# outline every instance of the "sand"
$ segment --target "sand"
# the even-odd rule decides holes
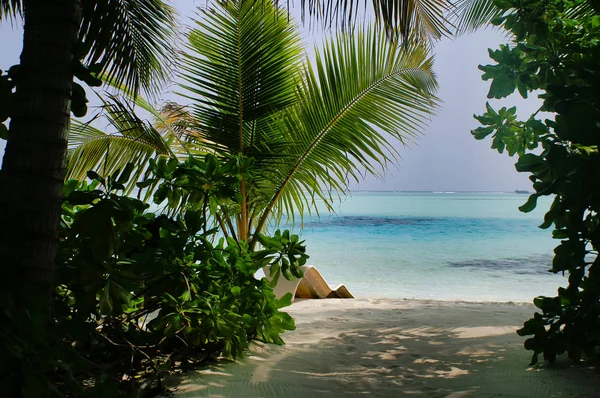
[[[285,347],[255,343],[245,358],[234,362],[225,360],[187,374],[172,385],[176,397],[280,397],[284,398],[301,397],[441,397],[450,398],[473,397],[600,397],[600,375],[589,362],[575,365],[563,357],[554,365],[528,368],[530,353],[522,348],[523,339],[514,332],[536,309],[528,304],[443,302],[387,299],[369,300],[331,300],[309,300],[297,302],[286,310],[296,318],[297,329],[284,335]]]

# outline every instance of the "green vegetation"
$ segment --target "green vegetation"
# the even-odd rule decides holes
[[[283,344],[279,333],[295,328],[291,317],[277,309],[290,304],[290,295],[277,301],[267,280],[254,279],[254,273],[262,266],[279,267],[284,259],[295,274],[307,257],[297,236],[260,237],[268,243],[263,250],[250,252],[247,246],[223,237],[213,244],[215,230],[207,230],[205,217],[198,211],[188,210],[174,218],[147,212],[148,205],[139,200],[117,194],[125,185],[134,166],[130,165],[122,171],[105,179],[90,171],[91,184],[70,180],[66,184],[58,262],[59,273],[53,305],[54,323],[49,328],[37,317],[9,308],[10,299],[3,296],[0,332],[7,349],[0,358],[0,391],[9,396],[65,396],[113,397],[119,395],[138,396],[141,385],[145,390],[160,389],[161,378],[169,372],[180,371],[220,353],[227,357],[240,356],[253,338],[270,343]],[[215,158],[208,158],[210,166],[235,179],[235,167],[217,164]],[[215,200],[236,202],[231,190],[229,197],[222,196]],[[194,166],[202,167],[204,161],[192,159]]]
[[[254,273],[264,265],[289,279],[300,276],[308,255],[302,241],[287,231],[265,234],[266,226],[314,209],[317,199],[331,207],[333,190],[341,192],[365,170],[374,173],[395,157],[392,141],[405,141],[417,134],[436,103],[432,60],[423,39],[437,39],[451,32],[444,15],[451,5],[445,1],[372,2],[382,30],[357,28],[325,43],[313,63],[304,59],[298,29],[272,2],[235,1],[215,4],[189,33],[178,67],[184,82],[179,89],[190,106],[169,104],[157,111],[140,93],[154,101],[174,69],[175,11],[161,0],[83,1],[0,0],[0,22],[24,16],[25,32],[21,64],[0,73],[0,139],[8,140],[0,178],[0,262],[5,270],[0,288],[0,391],[8,396],[45,397],[83,396],[92,397],[137,396],[158,391],[165,373],[181,371],[216,355],[239,356],[253,339],[282,344],[281,333],[294,328],[293,319],[280,310],[291,298],[275,299],[270,282],[254,279]],[[527,322],[519,333],[532,336],[525,346],[550,361],[565,350],[576,360],[599,345],[600,283],[597,269],[598,227],[598,107],[597,96],[599,16],[590,3],[582,1],[536,0],[525,5],[515,1],[461,0],[458,24],[463,29],[475,28],[491,18],[515,35],[517,45],[490,53],[498,65],[482,68],[493,81],[489,97],[502,98],[517,90],[524,96],[535,90],[545,91],[543,111],[557,113],[556,119],[517,121],[514,109],[488,110],[474,134],[480,139],[493,133],[495,149],[519,155],[518,170],[531,172],[536,192],[522,210],[532,210],[539,195],[557,195],[543,226],[555,225],[554,237],[563,240],[556,250],[553,272],[570,272],[569,285],[554,298],[536,298],[535,303],[543,312]],[[118,88],[118,94],[106,95],[102,115],[110,121],[114,132],[106,133],[88,123],[73,121],[69,132],[70,116],[83,117],[88,111],[84,87],[98,87],[105,83]],[[357,8],[354,1],[307,2],[308,13],[326,21],[353,22]],[[150,123],[134,114],[140,107],[153,117]],[[149,212],[149,202],[162,206],[159,213]]]
[[[70,135],[69,176],[80,179],[87,170],[111,173],[128,162],[144,161],[152,155],[183,159],[192,154],[207,152],[214,154],[223,163],[234,161],[245,170],[240,180],[226,184],[240,196],[239,204],[218,206],[211,202],[221,189],[210,181],[212,170],[195,171],[187,167],[178,168],[175,183],[161,181],[162,173],[155,179],[148,179],[141,185],[153,193],[156,204],[165,203],[171,213],[191,208],[212,215],[211,219],[224,235],[255,248],[261,233],[269,222],[276,222],[284,215],[302,214],[314,208],[317,199],[330,206],[333,199],[328,190],[345,192],[349,180],[359,180],[361,172],[375,173],[395,156],[393,142],[406,141],[418,134],[427,117],[436,106],[436,84],[432,69],[432,60],[425,45],[412,42],[400,47],[384,37],[374,29],[340,34],[318,50],[314,64],[304,58],[297,28],[283,12],[267,2],[258,8],[244,1],[208,9],[190,32],[181,63],[182,95],[191,105],[184,107],[170,103],[162,113],[151,109],[139,97],[137,101],[155,117],[153,125],[141,120],[124,104],[114,97],[107,102],[106,115],[118,130],[118,134],[108,134],[86,124],[75,123]],[[145,162],[134,176],[141,177],[147,170]]]
[[[114,84],[125,84],[130,90],[151,93],[158,91],[169,75],[174,52],[171,44],[176,37],[174,10],[161,0],[126,0],[117,2],[60,0],[50,2],[30,0],[0,0],[0,22],[13,21],[23,17],[24,25],[23,48],[19,64],[8,70],[9,88],[3,82],[0,87],[0,120],[10,120],[8,131],[3,126],[1,135],[7,139],[0,177],[0,230],[0,263],[13,278],[3,278],[2,290],[11,291],[19,307],[35,306],[49,318],[50,303],[56,274],[64,167],[70,114],[83,115],[87,110],[85,91],[74,79],[93,87],[101,84],[100,75]]]
[[[503,98],[517,91],[526,99],[528,93],[542,91],[543,106],[525,121],[517,119],[515,108],[495,110],[488,104],[486,113],[476,117],[483,126],[472,132],[476,139],[493,136],[492,146],[501,153],[506,150],[510,156],[518,155],[517,171],[530,173],[535,192],[520,209],[525,212],[534,210],[538,196],[555,195],[554,202],[546,214],[542,228],[554,226],[553,237],[562,241],[555,249],[551,272],[569,273],[568,286],[559,288],[557,297],[538,297],[533,301],[541,311],[525,323],[519,334],[532,337],[525,342],[525,347],[534,352],[531,363],[536,363],[541,353],[546,361],[554,362],[557,355],[567,352],[571,359],[578,362],[584,354],[591,357],[600,343],[600,258],[597,253],[600,246],[600,156],[598,149],[600,130],[600,13],[595,3],[581,0],[538,0],[526,2],[507,0],[496,0],[495,4],[502,14],[492,22],[512,33],[515,42],[489,53],[496,64],[479,67],[484,71],[483,79],[492,81],[488,98]],[[552,114],[552,119],[541,119],[539,111]]]
[[[51,2],[32,0],[0,0],[0,23],[23,19],[24,37],[20,63],[13,71],[11,86],[7,92],[4,82],[0,88],[1,137],[8,139],[0,177],[0,224],[14,227],[0,229],[0,263],[19,275],[20,282],[15,288],[22,301],[28,301],[31,292],[44,291],[48,304],[56,273],[61,199],[70,115],[82,116],[88,108],[83,87],[74,81],[75,77],[91,87],[99,85],[102,79],[115,85],[122,85],[135,96],[141,90],[150,94],[158,94],[171,74],[177,40],[174,9],[164,0],[126,0],[111,2],[92,0],[58,0]],[[450,2],[413,0],[399,3],[373,0],[373,8],[380,26],[384,26],[390,39],[436,39],[448,33],[444,14],[451,6]],[[361,0],[329,0],[318,2],[301,0],[302,11],[326,24],[336,21],[340,26],[355,22]]]
[[[11,396],[41,397],[138,395],[159,391],[164,374],[181,370],[217,355],[239,357],[252,339],[281,344],[281,333],[294,327],[293,320],[278,309],[288,304],[290,297],[276,300],[270,282],[253,278],[256,271],[265,266],[289,279],[299,276],[307,258],[303,242],[287,231],[263,235],[266,226],[313,208],[318,197],[330,205],[333,199],[325,188],[342,190],[364,170],[374,172],[395,156],[389,138],[403,141],[415,135],[437,103],[433,93],[436,85],[426,45],[407,40],[401,47],[375,29],[342,35],[326,44],[312,65],[303,59],[297,27],[269,1],[254,8],[249,0],[215,5],[190,33],[181,65],[184,95],[192,103],[187,109],[171,103],[159,112],[140,96],[140,89],[152,98],[159,90],[173,65],[169,43],[174,37],[174,11],[158,0],[124,1],[113,7],[93,1],[80,3],[62,0],[50,7],[35,1],[0,0],[0,19],[25,15],[24,63],[0,77],[0,122],[11,121],[0,133],[8,142],[0,179],[0,219],[3,223],[0,256],[5,271],[0,297],[0,337],[5,348],[0,354],[0,391]],[[106,81],[121,93],[107,96],[103,112],[117,132],[108,135],[90,124],[75,122],[69,137],[68,170],[70,180],[63,186],[63,161],[69,115],[82,116],[88,112],[84,87],[72,81],[74,77],[93,88]],[[435,4],[404,25],[419,27],[419,35],[434,34],[443,23],[430,24],[440,6]],[[42,66],[39,54],[48,43],[40,39],[45,36],[73,62],[53,65],[55,54]],[[151,113],[153,124],[134,115],[135,105]],[[162,207],[158,213],[149,212],[149,200]],[[62,104],[33,108],[30,104]],[[52,127],[35,123],[48,120]],[[138,199],[126,195],[138,191]],[[399,16],[387,15],[388,23]]]

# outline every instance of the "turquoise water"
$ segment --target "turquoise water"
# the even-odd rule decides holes
[[[551,202],[551,198],[542,198],[534,212],[527,214],[519,212],[517,208],[527,200],[527,195],[507,193],[425,193],[355,192],[338,206],[335,215],[323,215],[319,218],[305,218],[304,227],[300,232],[300,224],[293,227],[306,241],[310,264],[315,265],[331,284],[344,283],[356,297],[374,297],[485,301],[529,301],[537,295],[555,295],[558,286],[567,284],[566,278],[548,272],[552,258],[552,251],[558,242],[551,238],[551,231],[538,229]]]

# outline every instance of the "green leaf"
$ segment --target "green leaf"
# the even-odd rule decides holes
[[[7,140],[9,131],[7,126],[2,123],[0,123],[0,139]]]
[[[132,163],[137,166],[132,172],[128,182],[125,186],[125,192],[130,193],[136,188],[135,184],[143,178],[148,179],[154,156],[174,157],[180,154],[188,154],[188,145],[178,138],[175,131],[170,127],[172,122],[164,121],[164,127],[158,129],[141,120],[136,114],[131,103],[113,95],[108,95],[108,99],[103,99],[103,104],[101,117],[116,130],[116,134],[102,131],[88,123],[82,123],[75,119],[71,121],[71,130],[69,134],[69,150],[67,160],[67,179],[83,179],[88,170],[102,171],[102,174],[111,175],[118,169],[125,170],[127,163]],[[152,108],[139,106],[140,96],[133,102],[137,108],[150,109]],[[150,114],[157,115],[157,120],[161,120],[159,111],[153,110]],[[150,198],[153,192],[149,192],[146,197]]]
[[[519,94],[523,97],[521,98],[527,99],[528,97],[528,91],[527,86],[520,81],[518,81],[517,86]]]
[[[534,172],[546,167],[547,161],[541,156],[529,153],[519,156],[518,162],[515,165],[516,170],[520,172]]]
[[[187,302],[191,300],[191,294],[190,290],[185,290],[179,297],[182,302]]]
[[[147,180],[137,183],[136,186],[141,189],[146,188],[160,180],[156,179],[147,179]]]
[[[530,195],[526,203],[519,207],[519,211],[526,213],[533,211],[537,205],[537,200],[539,196],[539,195],[535,194],[531,194],[533,195]]]
[[[552,233],[552,237],[555,239],[566,239],[570,236],[569,235],[567,230],[553,230]]]
[[[535,119],[531,119],[527,121],[527,126],[532,129],[532,130],[536,135],[540,135],[548,133],[548,128],[542,121]]]
[[[554,299],[547,297],[546,297],[541,296],[534,298],[533,302],[536,307],[544,311],[544,313],[547,313],[551,311],[556,309],[556,303]]]
[[[106,182],[104,178],[94,171],[91,171],[91,170],[86,173],[88,179],[89,178],[91,180],[95,180],[99,182],[104,185],[106,184]]]
[[[192,235],[198,232],[202,228],[203,224],[203,219],[198,211],[187,211],[184,216],[185,223],[188,230]]]
[[[170,191],[169,187],[165,184],[163,182],[156,191],[154,195],[154,203],[159,204],[163,203],[167,197]]]
[[[132,163],[127,163],[125,167],[116,181],[120,184],[124,184],[128,182],[132,172],[136,166]]]
[[[286,307],[291,305],[292,303],[293,298],[291,293],[288,292],[278,300],[277,299],[276,306],[277,308],[281,308]]]
[[[471,131],[471,133],[474,137],[475,139],[480,140],[484,139],[485,138],[494,132],[495,128],[493,127],[479,127],[476,129]]]
[[[75,77],[84,82],[91,87],[100,87],[103,83],[101,79],[97,77],[92,74],[91,68],[85,67],[81,62],[77,60],[77,64],[75,68]],[[82,58],[85,54],[81,56]],[[98,69],[97,67],[93,69]],[[86,53],[88,52],[84,50]]]
[[[168,206],[173,209],[177,208],[180,202],[182,196],[181,191],[179,188],[174,188],[170,190],[169,190],[167,195],[168,201]]]
[[[516,81],[514,77],[504,76],[499,76],[494,78],[490,87],[487,97],[490,98],[502,99],[508,96],[514,92],[516,88]]]
[[[83,62],[91,66],[92,71],[102,76],[104,81],[117,86],[122,85],[134,93],[138,93],[141,88],[152,94],[159,93],[163,83],[167,82],[173,64],[177,38],[175,10],[169,3],[163,0],[124,0],[113,3],[103,2],[84,2],[82,6],[82,19],[80,29],[80,35],[89,46],[83,50],[85,54]]]
[[[100,292],[99,297],[99,306],[101,313],[105,315],[109,315],[113,313],[114,308],[114,304],[112,296],[110,292],[110,280],[104,287]]]
[[[88,100],[85,91],[82,86],[77,83],[73,83],[72,89],[71,100],[71,110],[75,117],[84,117],[87,113],[87,106]]]

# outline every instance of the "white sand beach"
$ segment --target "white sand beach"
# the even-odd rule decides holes
[[[296,318],[297,329],[284,335],[286,346],[254,344],[246,357],[235,362],[225,361],[188,373],[171,385],[176,397],[212,397],[216,398],[259,397],[340,397],[359,396],[382,397],[530,397],[534,398],[565,397],[600,397],[600,375],[592,365],[585,363],[574,365],[566,358],[562,358],[554,365],[543,364],[532,369],[528,368],[531,353],[523,349],[523,339],[514,332],[536,309],[530,304],[421,301],[397,299],[357,300],[300,300],[286,310]]]

